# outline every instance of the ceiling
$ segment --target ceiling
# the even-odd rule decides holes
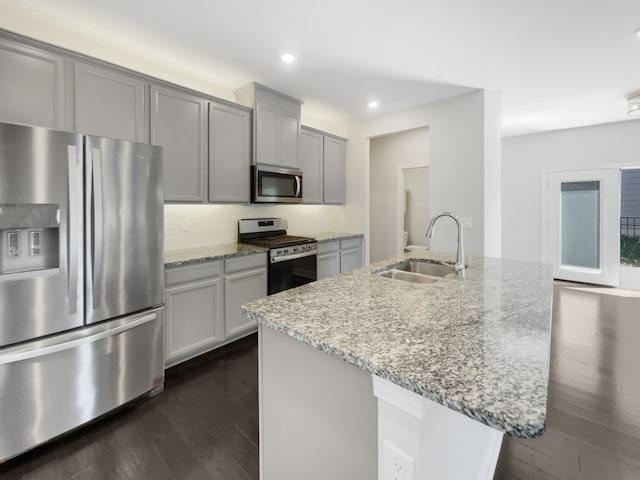
[[[636,0],[540,0],[533,2],[513,0],[320,0],[226,0],[0,0],[48,15],[49,21],[82,27],[87,34],[99,36],[116,48],[136,49],[161,58],[179,68],[193,68],[232,90],[254,80],[286,93],[343,114],[356,121],[457,95],[475,89],[490,89],[502,92],[503,136],[627,120],[626,97],[640,92],[640,37],[633,33],[640,25],[640,2]],[[285,52],[295,53],[298,59],[293,65],[284,65],[278,58]],[[375,98],[381,105],[373,111],[366,104]]]

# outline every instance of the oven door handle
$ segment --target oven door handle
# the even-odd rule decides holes
[[[273,257],[271,259],[271,263],[279,263],[300,258],[317,255],[317,251],[308,251],[306,252],[302,252],[302,253],[283,256]]]

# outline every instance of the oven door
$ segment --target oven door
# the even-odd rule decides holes
[[[269,295],[300,286],[317,280],[317,255],[314,253],[306,256],[292,255],[297,258],[278,257],[275,262],[272,260],[269,265],[268,292]]]
[[[302,199],[302,171],[257,165],[252,167],[251,183],[252,185],[252,201],[255,203],[301,203]]]

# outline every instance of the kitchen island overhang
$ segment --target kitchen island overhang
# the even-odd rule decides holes
[[[395,262],[408,258],[441,260],[452,260],[452,255],[424,251],[377,263],[345,275],[334,277],[247,304],[243,308],[244,313],[261,324],[329,354],[432,402],[464,415],[494,430],[518,437],[536,437],[544,432],[548,383],[552,290],[553,286],[550,265],[488,258],[469,257],[467,275],[463,278],[448,276],[432,284],[421,285],[380,277],[374,273]]]

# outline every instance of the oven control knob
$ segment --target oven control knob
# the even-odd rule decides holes
[[[284,253],[289,253],[289,250],[288,249],[284,249]]]
[[[282,250],[280,249],[276,251],[276,254],[282,254]]]

